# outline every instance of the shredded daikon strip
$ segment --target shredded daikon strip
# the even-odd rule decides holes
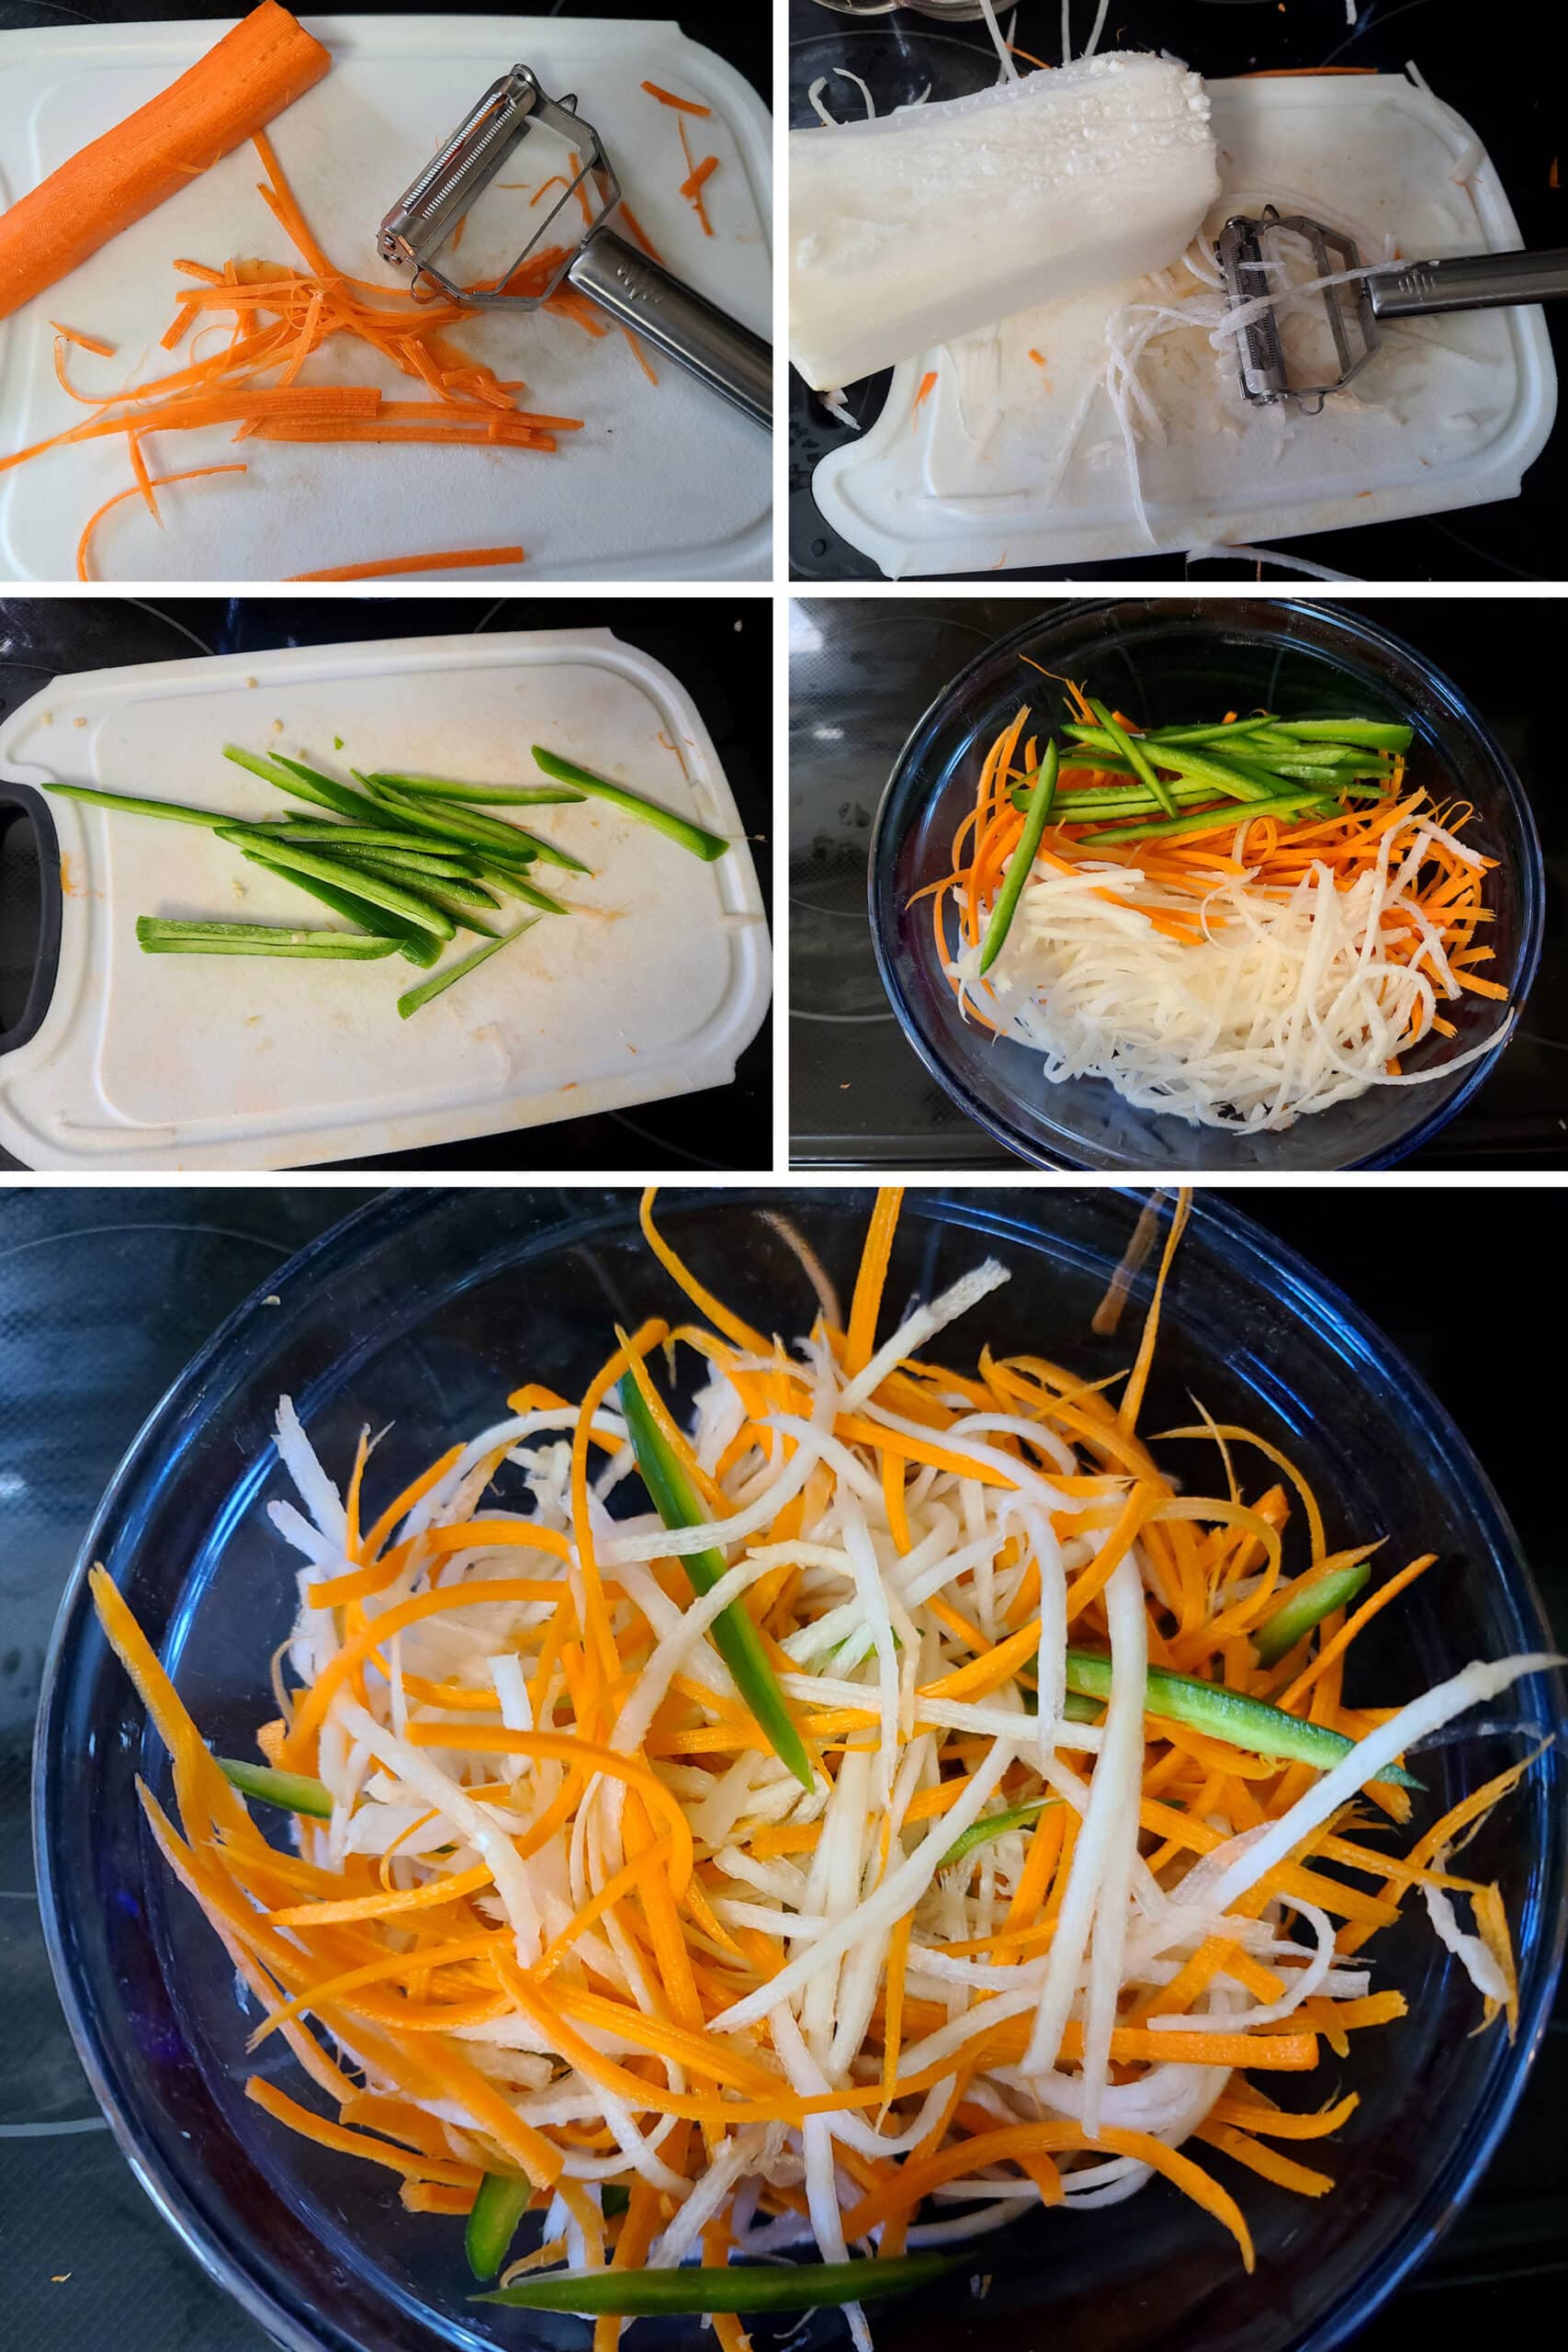
[[[1291,282],[1271,293],[1265,293],[1228,306],[1224,316],[1214,324],[1209,339],[1217,350],[1258,319],[1302,299],[1341,285],[1354,283],[1382,273],[1386,264],[1361,265],[1350,269]]]
[[[978,0],[979,11],[1000,62],[1000,79],[1013,82],[1020,78],[1010,50],[1001,32],[993,0]]]
[[[1345,1802],[1372,1781],[1417,1740],[1476,1704],[1483,1703],[1528,1674],[1547,1671],[1568,1661],[1551,1653],[1532,1653],[1489,1663],[1475,1662],[1403,1709],[1367,1736],[1287,1812],[1235,1858],[1207,1890],[1207,1899],[1216,1909],[1227,1910]]]
[[[1134,1106],[1242,1133],[1277,1131],[1375,1087],[1437,1083],[1497,1046],[1513,1025],[1510,1015],[1483,1043],[1413,1071],[1391,1071],[1387,1065],[1428,1034],[1438,997],[1434,981],[1384,944],[1417,874],[1412,869],[1397,888],[1373,871],[1339,888],[1325,866],[1314,866],[1293,889],[1265,892],[1247,876],[1220,876],[1203,906],[1201,936],[1172,937],[1152,921],[1192,907],[1133,867],[1100,865],[1085,859],[1065,873],[1041,865],[1023,887],[1006,951],[988,978],[1005,1031],[1041,1054],[1047,1082],[1101,1077]],[[950,968],[970,989],[977,982],[978,950],[965,950]]]
[[[874,1394],[887,1375],[898,1363],[928,1344],[938,1333],[1009,1280],[1009,1271],[995,1260],[987,1260],[934,1300],[916,1309],[872,1358],[863,1371],[845,1386],[839,1403],[840,1411],[850,1411]]]
[[[1451,1899],[1446,1891],[1424,1883],[1421,1889],[1430,1922],[1441,1943],[1458,1958],[1477,1988],[1487,2001],[1504,2005],[1508,2001],[1510,1988],[1498,1963],[1479,1937],[1461,1930]],[[1447,1855],[1440,1853],[1434,1857],[1434,1867],[1440,1871],[1447,1868]]]
[[[1226,544],[1196,544],[1186,550],[1189,562],[1237,560],[1270,564],[1299,574],[1330,582],[1348,582],[1356,577],[1283,551],[1240,543]]]
[[[832,71],[853,83],[859,90],[863,99],[867,119],[875,119],[877,110],[868,85],[859,74],[843,66],[834,65]]]
[[[1091,2135],[1098,2132],[1107,2092],[1111,2034],[1122,1988],[1124,1947],[1138,1834],[1138,1791],[1143,1764],[1145,1694],[1147,1641],[1143,1585],[1136,1563],[1129,1551],[1111,1574],[1106,1594],[1113,1673],[1111,1698],[1094,1779],[1094,1798],[1108,1783],[1111,1826],[1102,1859],[1093,1921],[1082,2073],[1083,2122]],[[1088,1820],[1080,1847],[1088,1842]]]
[[[340,1555],[346,1537],[346,1519],[340,1493],[322,1468],[301,1427],[290,1398],[284,1396],[278,1400],[276,1427],[276,1446],[318,1530],[334,1544]]]
[[[917,1903],[933,1879],[946,1849],[977,1816],[1012,1759],[1013,1748],[1008,1738],[998,1737],[942,1825],[927,1834],[914,1853],[885,1880],[875,1894],[816,1939],[809,1951],[796,1957],[755,1993],[740,1999],[710,2021],[711,2031],[732,2032],[760,2020],[840,1958],[859,1936],[874,1932],[884,1923],[890,1925]]]

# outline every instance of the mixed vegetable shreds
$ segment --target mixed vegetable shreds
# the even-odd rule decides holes
[[[1497,1047],[1513,1016],[1480,1043],[1406,1069],[1403,1058],[1422,1041],[1459,1035],[1441,1007],[1472,996],[1506,1002],[1507,989],[1488,975],[1486,876],[1495,865],[1461,838],[1474,813],[1466,804],[1439,807],[1407,777],[1408,725],[1334,716],[1288,721],[1265,713],[1146,729],[1064,681],[1069,711],[1040,750],[1026,704],[989,746],[974,799],[953,835],[951,871],[928,888],[938,957],[965,1014],[1039,1052],[1047,1081],[1103,1078],[1136,1107],[1247,1133],[1274,1130],[1378,1087],[1438,1081]]]
[[[577,1400],[529,1380],[493,1426],[451,1443],[368,1520],[374,1445],[364,1433],[342,1495],[284,1398],[276,1445],[300,1498],[270,1516],[306,1565],[257,1764],[215,1761],[111,1579],[93,1571],[97,1611],[171,1755],[176,1820],[139,1783],[156,1844],[220,1934],[259,2011],[251,2046],[281,2033],[310,2085],[301,2099],[258,2075],[247,2093],[288,2130],[390,2169],[410,2211],[467,2216],[469,2265],[501,2301],[594,2315],[596,2352],[644,2312],[711,2312],[724,2352],[744,2352],[739,2312],[840,2303],[863,2346],[863,2301],[931,2279],[973,2240],[1030,2209],[1118,2201],[1158,2175],[1228,2229],[1250,2267],[1247,2222],[1212,2158],[1314,2198],[1333,2178],[1279,2147],[1333,2136],[1359,2103],[1315,2071],[1406,2008],[1365,1950],[1416,1890],[1494,2019],[1517,2008],[1509,1930],[1498,1886],[1455,1873],[1452,1856],[1534,1761],[1515,1762],[1407,1841],[1422,1788],[1398,1759],[1427,1735],[1550,1659],[1477,1664],[1399,1710],[1346,1701],[1346,1658],[1369,1622],[1433,1566],[1427,1554],[1360,1597],[1379,1543],[1332,1532],[1306,1478],[1268,1436],[1209,1420],[1165,1435],[1218,1448],[1221,1492],[1178,1484],[1140,1430],[1166,1281],[1187,1210],[1179,1204],[1131,1367],[1097,1383],[1040,1355],[966,1349],[971,1372],[933,1361],[932,1343],[1008,1279],[993,1261],[899,1317],[885,1310],[901,1196],[878,1196],[847,1314],[802,1244],[821,1311],[789,1348],[713,1296],[641,1210],[646,1239],[671,1278],[671,1310],[617,1342]],[[688,1430],[664,1398],[671,1366],[694,1355],[703,1377]],[[241,1794],[291,1810],[292,1846],[266,1842]],[[820,2268],[732,2267],[815,2245]]]
[[[225,756],[286,794],[333,812],[331,817],[231,820],[218,811],[52,781],[44,789],[120,813],[206,827],[249,862],[310,896],[355,926],[354,931],[141,916],[136,936],[143,953],[367,961],[399,954],[420,967],[433,966],[459,930],[481,935],[484,944],[399,997],[399,1016],[407,1018],[548,914],[569,914],[572,909],[528,878],[539,862],[590,876],[591,868],[562,844],[496,817],[492,808],[581,803],[595,797],[656,830],[706,863],[723,856],[728,842],[657,803],[536,745],[532,756],[550,781],[543,785],[473,785],[431,775],[353,771],[353,786],[292,758],[226,746]],[[497,914],[505,897],[536,910],[499,933],[478,910]]]

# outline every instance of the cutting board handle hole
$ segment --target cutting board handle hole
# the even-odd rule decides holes
[[[52,996],[60,949],[62,892],[57,836],[44,797],[28,787],[0,781],[0,1055],[25,1046],[41,1025]]]

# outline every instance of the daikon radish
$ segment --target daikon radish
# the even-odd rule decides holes
[[[265,0],[171,86],[83,150],[0,216],[0,319],[8,315],[81,265],[121,230],[141,220],[225,154],[265,128],[326,74],[330,53],[276,0]]]
[[[1116,52],[1016,80],[972,96],[791,135],[791,361],[814,389],[832,389],[1028,307],[1167,266],[1179,258],[1220,192],[1207,96],[1201,80],[1170,59]]]

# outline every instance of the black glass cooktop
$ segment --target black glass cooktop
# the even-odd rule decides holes
[[[649,599],[499,598],[163,598],[156,605],[130,598],[0,598],[0,717],[65,673],[276,647],[477,631],[605,626],[665,664],[688,687],[713,739],[749,838],[765,904],[771,895],[771,639],[769,606],[755,600],[694,597],[672,604]],[[388,1170],[590,1169],[614,1174],[645,1168],[762,1170],[772,1163],[772,1015],[739,1058],[732,1085],[669,1102],[346,1165]],[[0,1034],[19,1019],[34,966],[41,900],[30,823],[6,824],[0,808]],[[0,1170],[17,1164],[0,1151]]]
[[[867,913],[866,865],[872,820],[898,751],[925,709],[982,648],[1049,600],[899,597],[799,597],[790,604],[790,718],[791,1162],[798,1168],[1014,1169],[1020,1164],[962,1113],[930,1075],[903,1037],[877,975]],[[1541,835],[1549,878],[1543,959],[1519,1029],[1469,1105],[1404,1166],[1470,1170],[1568,1167],[1568,808],[1556,786],[1558,727],[1551,664],[1525,651],[1547,649],[1557,606],[1531,599],[1386,599],[1367,600],[1366,611],[1417,648],[1476,702],[1525,780]]]
[[[1213,78],[1257,70],[1344,65],[1398,72],[1412,59],[1433,90],[1468,119],[1496,165],[1527,248],[1568,245],[1568,198],[1559,185],[1558,157],[1567,142],[1557,74],[1521,71],[1521,37],[1560,22],[1559,11],[1529,0],[1495,26],[1468,0],[1355,0],[1355,24],[1348,23],[1346,0],[1115,0],[1100,47],[1169,51]],[[1568,502],[1568,440],[1561,427],[1527,475],[1521,497],[1464,511],[1280,541],[1296,555],[1352,578],[1557,581],[1566,571],[1563,520]],[[873,561],[840,539],[818,511],[809,486],[818,459],[852,436],[791,373],[789,424],[790,560],[793,577],[807,580],[880,578]],[[803,91],[827,66],[827,51],[807,64],[804,43],[894,38],[915,48],[933,36],[990,49],[984,27],[899,7],[857,19],[817,0],[790,0],[791,127],[813,121]],[[1253,578],[1254,567],[1166,554],[1072,568],[1074,581]],[[1061,56],[1061,0],[1019,0],[1016,11],[998,3],[998,16],[1017,45],[1050,64]],[[886,375],[851,390],[851,409],[868,422],[881,411]],[[1070,0],[1075,51],[1087,41],[1097,14],[1096,0]],[[1568,310],[1557,303],[1545,311],[1560,368],[1568,350]],[[1062,578],[1061,571],[1018,569],[1010,580]]]
[[[45,1651],[59,1594],[101,1492],[147,1411],[227,1313],[328,1225],[372,1195],[278,1185],[200,1192],[176,1188],[0,1191],[0,1977],[8,2030],[0,2046],[0,2301],[6,2341],[26,2351],[207,2352],[264,2352],[267,2339],[198,2268],[137,2186],[96,2109],[57,2007],[34,1899],[28,1804],[30,1740]],[[1414,1286],[1409,1270],[1451,1259],[1456,1205],[1446,1190],[1378,1195],[1347,1216],[1344,1194],[1320,1189],[1250,1193],[1235,1201],[1337,1282],[1415,1362],[1479,1453],[1534,1565],[1561,1642],[1568,1636],[1568,1572],[1561,1553],[1558,1467],[1550,1442],[1555,1392],[1535,1384],[1534,1420],[1522,1426],[1518,1385],[1497,1373],[1540,1360],[1539,1295],[1528,1282],[1478,1282],[1466,1287],[1463,1347],[1455,1347],[1450,1294]],[[1488,2329],[1538,2342],[1540,2310],[1556,2307],[1568,2265],[1568,2012],[1562,1996],[1512,2125],[1472,2200],[1413,2280],[1355,2339],[1358,2352],[1478,2343]],[[1539,1268],[1558,1254],[1560,1197],[1547,1191],[1514,1194],[1508,1208],[1509,1263]]]

